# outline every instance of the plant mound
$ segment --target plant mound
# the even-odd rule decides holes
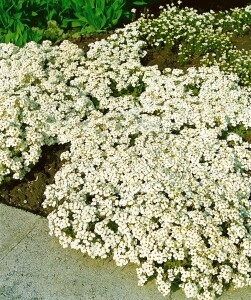
[[[108,38],[90,45],[90,50],[86,53],[67,41],[54,48],[47,41],[40,45],[29,43],[23,50],[11,45],[1,45],[0,50],[0,84],[1,137],[2,142],[0,150],[1,182],[22,178],[38,160],[42,146],[60,143],[70,143],[70,150],[61,154],[62,166],[55,176],[55,183],[46,186],[44,207],[50,206],[55,209],[48,216],[50,233],[58,237],[63,247],[69,246],[93,257],[112,257],[119,266],[132,262],[138,265],[137,272],[140,286],[154,278],[162,295],[168,295],[173,284],[177,284],[184,289],[186,296],[201,300],[212,299],[223,292],[224,287],[231,284],[235,287],[251,286],[251,218],[250,214],[251,162],[251,112],[250,87],[241,86],[237,75],[224,73],[218,66],[191,68],[186,71],[165,68],[161,73],[156,66],[146,67],[141,64],[147,44],[143,39],[142,19],[119,30]]]

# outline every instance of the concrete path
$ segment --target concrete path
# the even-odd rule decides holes
[[[47,220],[43,218],[24,211],[0,204],[0,300],[6,300],[25,299],[34,300],[76,300],[161,300],[186,300],[184,293],[180,290],[165,298],[158,292],[155,283],[152,282],[143,287],[138,287],[136,274],[135,265],[130,265],[123,268],[116,267],[113,261],[103,260],[94,260],[85,256],[81,253],[71,249],[63,249],[58,243],[57,239],[48,235],[48,229]],[[218,300],[251,300],[251,287],[238,290],[229,290]]]

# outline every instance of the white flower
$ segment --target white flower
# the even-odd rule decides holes
[[[251,129],[250,88],[242,85],[250,83],[249,72],[246,68],[240,84],[238,76],[232,73],[226,62],[227,53],[238,59],[231,69],[235,72],[244,60],[250,61],[248,52],[242,59],[243,52],[229,50],[230,34],[222,34],[222,30],[214,30],[224,24],[233,27],[244,12],[249,16],[250,8],[237,10],[230,16],[225,15],[218,18],[212,13],[200,15],[193,9],[182,10],[172,5],[165,8],[157,19],[141,18],[136,22],[127,25],[106,39],[93,43],[87,53],[67,41],[53,48],[48,41],[41,44],[29,43],[22,50],[12,45],[0,44],[0,183],[10,177],[21,179],[40,158],[42,146],[58,143],[70,143],[70,150],[62,154],[63,165],[55,175],[55,182],[46,188],[43,207],[52,206],[54,210],[48,217],[50,233],[58,237],[63,247],[71,247],[91,256],[105,258],[111,255],[119,267],[131,262],[138,264],[137,272],[140,286],[153,276],[161,293],[166,296],[170,291],[172,282],[178,279],[188,298],[212,299],[223,291],[223,282],[233,283],[237,288],[251,284],[250,259],[251,255],[250,234],[250,187],[251,157],[250,146],[242,133]],[[222,54],[219,66],[189,68],[185,71],[167,68],[162,73],[157,66],[144,67],[140,60],[146,55],[145,47],[164,43],[174,45],[179,38],[190,41],[179,46],[179,56],[186,61],[192,54],[194,45],[197,40],[202,50],[216,47]],[[219,69],[227,69],[228,75]]]

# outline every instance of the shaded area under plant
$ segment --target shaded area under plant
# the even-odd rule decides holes
[[[40,215],[45,216],[52,210],[49,208],[44,209],[41,205],[44,200],[43,194],[47,185],[54,183],[54,177],[55,173],[59,170],[62,165],[60,158],[61,153],[69,149],[69,144],[65,145],[42,146],[42,155],[38,162],[32,169],[22,180],[12,180],[11,182],[3,184],[0,189],[0,202],[16,207],[24,209]]]

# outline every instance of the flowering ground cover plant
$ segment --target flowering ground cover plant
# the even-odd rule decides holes
[[[168,5],[161,13],[158,18],[153,18],[149,15],[139,20],[141,36],[142,39],[146,40],[149,46],[168,49],[170,52],[177,51],[178,59],[179,63],[184,65],[188,63],[193,59],[197,59],[204,65],[218,65],[222,70],[237,73],[240,78],[240,84],[250,84],[251,73],[250,56],[250,51],[240,50],[238,52],[232,41],[235,36],[240,36],[250,31],[251,19],[251,14],[250,5],[243,8],[237,8],[233,9],[229,12],[220,12],[216,14],[212,11],[209,13],[198,14],[196,10],[189,8],[181,9],[177,6],[172,5]]]
[[[183,289],[188,298],[193,297],[200,300],[214,299],[230,284],[236,287],[251,285],[251,204],[250,199],[251,177],[251,118],[250,77],[239,77],[235,72],[238,68],[239,61],[233,62],[233,72],[225,71],[217,45],[222,44],[222,50],[238,55],[238,51],[231,47],[230,31],[236,19],[240,20],[237,33],[247,30],[249,25],[246,20],[251,12],[250,6],[237,10],[231,15],[197,14],[193,9],[177,10],[181,17],[171,22],[175,6],[169,6],[157,20],[143,18],[120,29],[106,39],[91,44],[88,53],[67,41],[53,47],[49,41],[39,45],[31,42],[21,49],[13,45],[0,44],[0,112],[1,116],[0,183],[13,179],[21,179],[39,159],[42,145],[70,143],[70,149],[61,154],[62,166],[55,175],[55,182],[47,186],[43,206],[54,208],[48,217],[50,230],[59,240],[64,248],[69,246],[93,257],[112,257],[118,266],[135,263],[140,286],[155,278],[160,293],[168,296],[172,285],[177,284]],[[187,57],[195,51],[187,45],[187,29],[208,27],[203,40],[203,32],[197,31],[199,37],[198,48],[206,41],[209,50],[218,58],[209,65],[184,70],[167,68],[161,71],[155,66],[143,66],[141,62],[148,46],[166,42],[172,48],[179,39],[181,56]],[[182,29],[178,38],[172,30],[172,25]],[[169,31],[159,32],[165,22]],[[206,45],[201,52],[206,55]],[[250,60],[250,51],[245,54]],[[212,35],[216,40],[215,44],[211,39]],[[221,32],[221,23],[225,24]]]

